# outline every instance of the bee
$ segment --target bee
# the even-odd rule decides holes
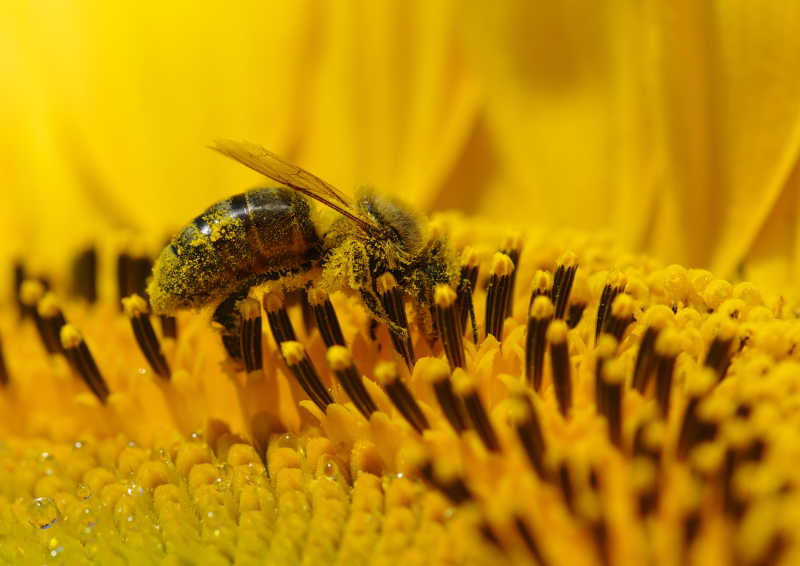
[[[360,190],[353,200],[323,180],[255,144],[225,140],[216,142],[213,149],[264,175],[283,186],[256,189],[236,195],[212,205],[177,233],[156,259],[147,292],[155,314],[171,314],[178,310],[216,305],[213,320],[221,326],[223,343],[234,358],[239,357],[238,338],[241,320],[235,305],[255,286],[272,280],[288,292],[311,284],[329,294],[338,291],[357,293],[374,319],[386,323],[394,333],[407,334],[407,328],[399,328],[381,304],[376,279],[383,274],[391,273],[402,290],[416,308],[422,327],[432,332],[430,312],[435,285],[444,283],[456,287],[460,274],[457,256],[444,237],[432,234],[425,218],[400,201],[371,190]],[[311,207],[312,199],[335,212],[332,219]]]

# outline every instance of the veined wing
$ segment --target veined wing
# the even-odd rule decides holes
[[[333,186],[309,172],[299,167],[286,162],[273,153],[258,145],[250,142],[227,140],[216,140],[211,148],[226,156],[231,158],[277,182],[304,194],[322,203],[349,218],[368,232],[379,228],[375,225],[358,215],[353,209],[348,198]]]

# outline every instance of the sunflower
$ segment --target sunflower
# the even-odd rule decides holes
[[[247,2],[226,9],[186,2],[124,8],[116,5],[5,5],[1,55],[4,175],[1,259],[9,274],[0,315],[0,558],[11,564],[621,564],[798,563],[797,382],[800,346],[796,299],[785,291],[794,274],[793,190],[798,150],[795,13],[772,6],[614,3],[576,9],[510,2],[497,5],[301,2],[279,7]],[[454,276],[432,288],[423,307],[403,296],[408,284],[390,272],[372,274],[383,315],[376,317],[359,296],[318,285],[260,284],[230,308],[241,323],[223,342],[209,312],[153,311],[147,296],[153,261],[170,236],[203,208],[264,180],[204,149],[223,136],[255,140],[344,189],[368,182],[417,206],[425,238],[444,242]]]

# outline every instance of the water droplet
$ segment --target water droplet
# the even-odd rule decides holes
[[[86,500],[92,497],[92,489],[86,484],[82,483],[77,486],[76,491],[76,496],[81,499]]]
[[[336,479],[338,476],[338,468],[332,460],[328,460],[326,463],[324,473],[328,478],[332,479]]]
[[[46,529],[55,524],[59,516],[59,511],[54,501],[49,498],[37,498],[31,502],[28,509],[29,521],[35,528]]]
[[[278,439],[278,446],[283,447],[296,448],[296,441],[295,436],[289,433],[286,433]]]
[[[97,519],[90,507],[86,507],[81,510],[79,516],[79,520],[84,528],[85,532],[90,532],[92,527],[97,523]]]

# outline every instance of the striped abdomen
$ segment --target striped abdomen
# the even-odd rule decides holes
[[[257,274],[266,274],[276,278],[288,272],[307,268],[319,255],[320,238],[311,220],[308,202],[302,195],[288,189],[272,188],[255,190],[237,195],[213,205],[181,230],[161,253],[154,267],[154,276],[149,288],[151,304],[156,312],[167,312],[186,307],[198,307],[223,297]]]

